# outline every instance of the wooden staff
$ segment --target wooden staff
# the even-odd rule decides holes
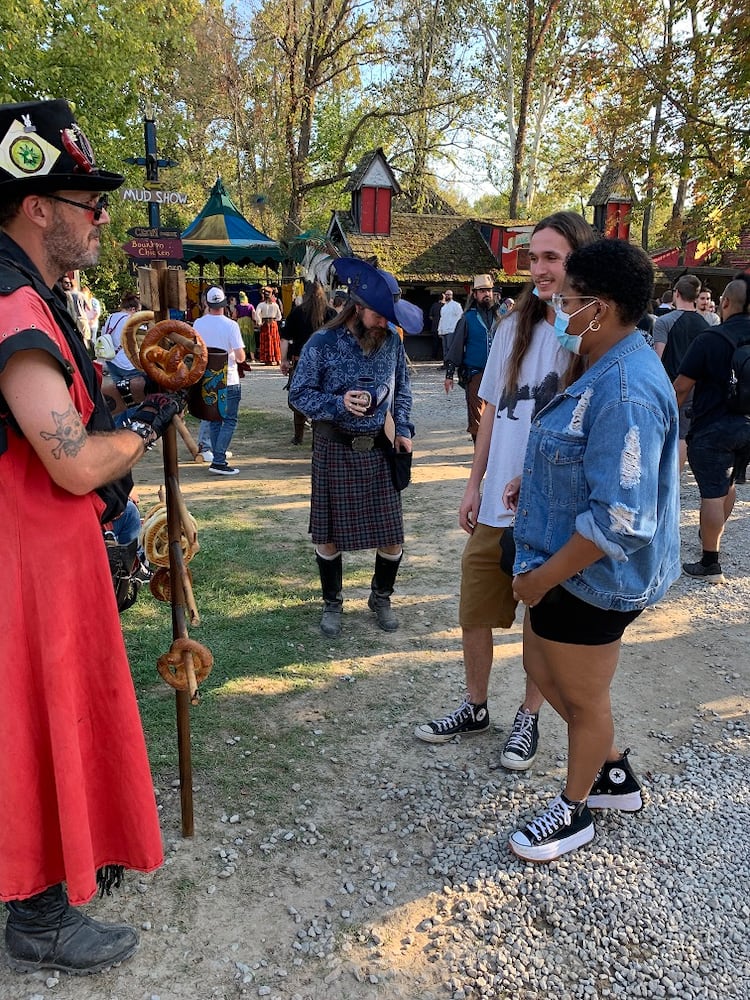
[[[179,488],[175,489],[178,479],[177,440],[173,421],[163,434],[163,459],[166,490],[167,518],[169,539],[172,622],[173,638],[189,638],[185,618],[186,598],[183,575],[180,569],[180,563],[184,568],[184,561],[176,556],[176,549],[181,554],[181,536],[182,522],[178,497]],[[192,837],[194,833],[194,821],[192,787],[192,769],[190,727],[190,692],[186,690],[175,690],[181,806],[182,832],[183,837]]]

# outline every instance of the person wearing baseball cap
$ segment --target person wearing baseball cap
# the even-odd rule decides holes
[[[463,316],[459,319],[450,342],[446,357],[445,392],[451,392],[454,382],[454,374],[458,371],[459,383],[466,393],[468,417],[467,430],[475,443],[484,404],[478,392],[491,346],[495,328],[499,319],[498,308],[494,301],[494,282],[491,274],[479,274],[474,276],[472,293]]]
[[[228,449],[237,426],[241,389],[238,365],[245,361],[246,354],[239,324],[225,315],[226,297],[223,287],[213,286],[206,293],[207,313],[194,321],[194,328],[204,341],[207,346],[227,353],[226,385],[218,389],[218,405],[219,419],[207,421],[211,445],[211,460],[208,470],[212,474],[230,476],[239,474],[240,468],[228,464]]]
[[[102,227],[108,223],[107,197],[125,178],[97,167],[90,143],[64,99],[0,105],[0,528],[5,570],[0,578],[0,629],[6,673],[0,712],[0,799],[3,804],[3,849],[0,853],[0,896],[9,910],[5,936],[10,965],[21,972],[52,968],[75,974],[95,973],[131,956],[138,946],[134,928],[93,921],[77,909],[97,892],[118,886],[125,868],[148,872],[162,864],[162,843],[144,738],[119,619],[102,525],[123,513],[132,484],[130,470],[168,425],[180,405],[164,393],[147,396],[126,428],[115,430],[92,363],[56,284],[62,275],[98,263]]]
[[[405,486],[395,467],[410,459],[414,429],[410,419],[412,396],[403,344],[395,327],[410,333],[422,330],[422,311],[401,298],[396,278],[359,259],[344,258],[334,263],[337,278],[348,285],[349,300],[341,311],[305,342],[290,384],[289,404],[313,421],[313,460],[310,528],[318,565],[324,604],[321,629],[326,636],[339,636],[342,625],[342,552],[376,548],[375,566],[368,603],[381,629],[394,632],[399,624],[390,602],[402,555],[404,532],[400,490]]]

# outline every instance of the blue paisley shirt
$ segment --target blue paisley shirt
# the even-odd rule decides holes
[[[313,421],[329,421],[345,433],[374,436],[382,429],[388,407],[392,410],[397,436],[413,437],[414,428],[410,420],[412,395],[404,348],[396,331],[391,329],[382,344],[373,353],[366,355],[356,339],[345,326],[319,330],[305,344],[295,367],[289,391],[289,404]],[[367,388],[379,402],[375,412],[370,416],[356,417],[344,409],[343,395],[357,386]]]

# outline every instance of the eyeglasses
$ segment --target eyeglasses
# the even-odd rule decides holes
[[[592,303],[597,301],[597,296],[585,296],[567,295],[560,293],[553,293],[550,300],[550,301],[554,309],[565,309],[568,303],[573,300],[585,301]]]
[[[109,202],[107,194],[102,194],[93,205],[84,203],[53,194],[46,194],[47,198],[92,212],[94,222],[99,222],[104,211],[108,209]]]

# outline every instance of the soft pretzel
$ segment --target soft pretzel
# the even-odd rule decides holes
[[[166,505],[163,501],[158,501],[147,510],[142,517],[142,521],[144,525],[151,517],[160,512],[166,510]]]
[[[154,313],[149,310],[143,310],[132,314],[124,323],[121,338],[121,346],[131,364],[137,369],[141,371],[140,346],[147,331],[140,329],[154,320]]]
[[[152,594],[157,600],[170,603],[172,599],[171,574],[171,570],[167,567],[161,567],[154,572],[149,582],[149,587]],[[192,574],[190,570],[186,569],[188,579],[192,586]]]
[[[170,566],[169,551],[169,536],[167,520],[167,514],[166,509],[156,513],[145,522],[141,530],[141,544],[150,563],[162,567]],[[192,547],[185,535],[181,531],[180,542],[185,563],[190,561],[197,550],[197,545]],[[197,536],[197,526],[194,519],[189,515],[194,535]]]
[[[168,390],[177,390],[189,387],[197,382],[205,371],[208,358],[208,353],[205,343],[189,324],[175,320],[165,320],[154,325],[146,334],[140,348],[140,368],[162,387]]]
[[[168,685],[177,690],[188,690],[189,686],[188,672],[185,661],[187,657],[192,657],[192,666],[194,673],[195,682],[199,684],[208,676],[212,668],[214,661],[213,655],[207,647],[197,641],[186,638],[178,638],[173,641],[169,651],[158,658],[157,667],[159,673]]]

